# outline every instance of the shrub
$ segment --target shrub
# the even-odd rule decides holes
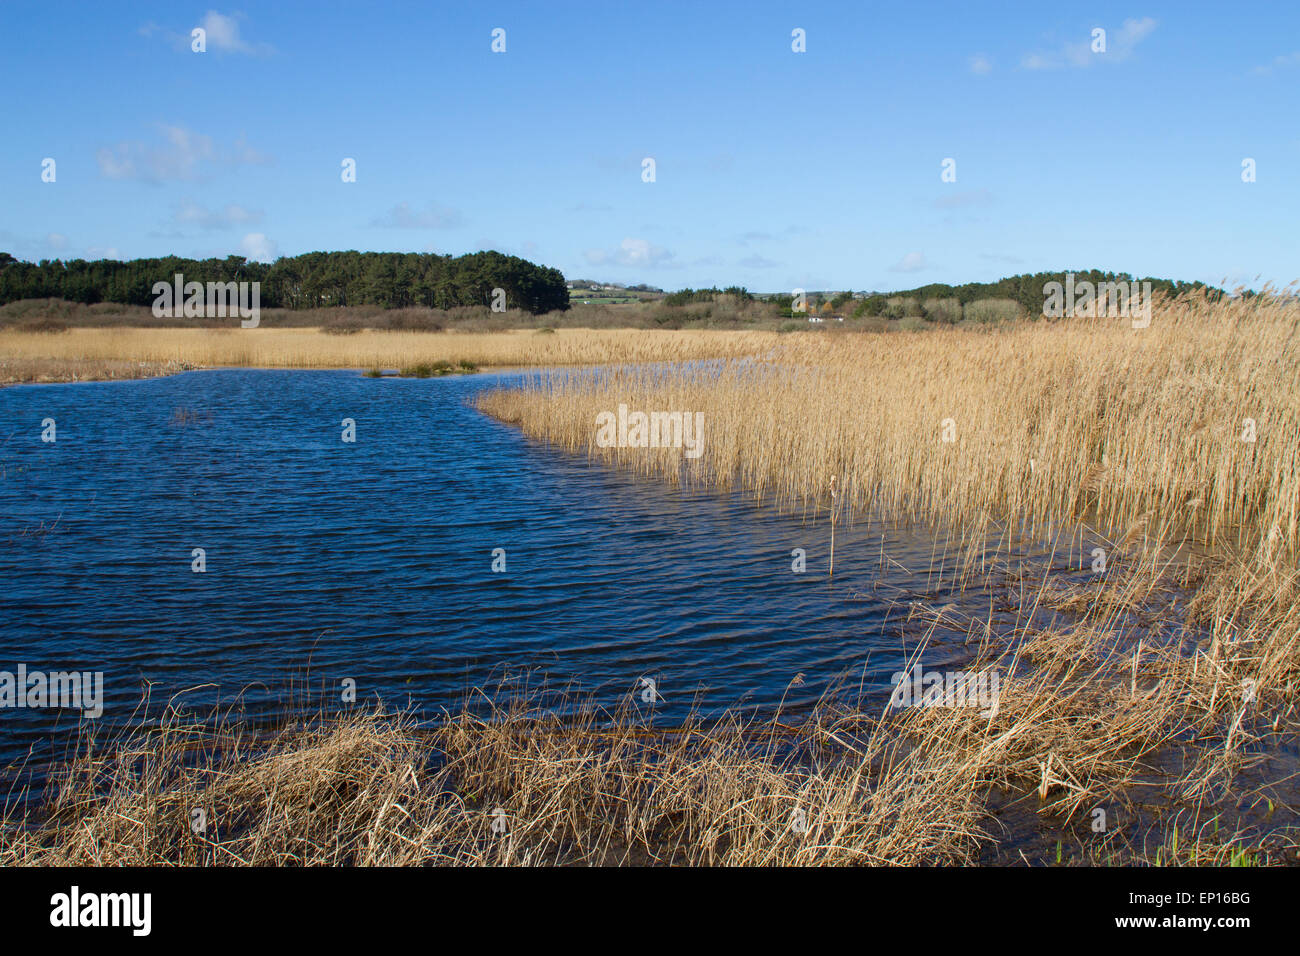
[[[971,301],[965,305],[964,312],[965,319],[980,323],[1007,322],[1012,321],[1020,317],[1022,313],[1020,306],[1015,300],[1004,298],[985,298]]]
[[[955,324],[962,319],[962,306],[957,298],[931,298],[925,300],[922,305],[926,319],[935,322],[940,322],[948,324]]]

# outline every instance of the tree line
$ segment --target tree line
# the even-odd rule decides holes
[[[128,260],[43,260],[30,264],[0,251],[0,304],[24,299],[59,298],[86,304],[109,302],[148,306],[155,300],[154,283],[172,281],[178,272],[189,282],[260,282],[262,307],[293,309],[364,305],[398,308],[418,306],[440,309],[477,305],[492,306],[493,289],[504,289],[506,307],[538,314],[569,308],[569,292],[562,272],[490,250],[459,256],[419,253],[344,252],[311,252],[265,264],[237,256],[203,259],[172,257]]]
[[[989,283],[973,282],[955,286],[941,283],[935,283],[904,291],[866,296],[861,314],[880,315],[886,311],[889,298],[903,297],[918,301],[955,299],[962,307],[977,300],[1000,299],[1014,300],[1029,316],[1042,314],[1048,282],[1065,282],[1066,272],[1041,272],[1013,276]],[[1150,282],[1153,294],[1165,294],[1172,297],[1189,292],[1204,292],[1214,295],[1224,295],[1223,290],[1208,286],[1204,283],[1152,278],[1138,279],[1131,275],[1097,270],[1073,271],[1075,284],[1086,281],[1096,284],[1123,281]]]
[[[713,302],[720,296],[732,296],[736,302],[746,302],[753,301],[754,297],[746,288],[738,286],[731,286],[724,289],[714,287],[703,289],[694,289],[688,288],[666,295],[662,301],[666,306],[681,306],[693,303]]]
[[[1066,272],[1041,272],[1008,277],[992,282],[974,282],[957,285],[935,283],[908,290],[854,294],[848,291],[807,293],[804,310],[795,311],[793,295],[785,294],[765,296],[766,300],[775,304],[782,316],[801,317],[807,313],[842,313],[853,318],[922,316],[943,321],[959,322],[970,305],[985,306],[993,302],[1006,307],[998,312],[1019,310],[1021,315],[1036,316],[1042,314],[1048,283],[1065,283]],[[1163,293],[1171,297],[1190,292],[1201,292],[1216,297],[1227,295],[1224,290],[1201,283],[1152,278],[1138,279],[1132,275],[1096,270],[1073,271],[1075,283],[1092,282],[1096,288],[1100,283],[1137,281],[1150,283],[1153,295]]]

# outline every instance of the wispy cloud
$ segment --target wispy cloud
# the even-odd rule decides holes
[[[1088,38],[1077,42],[1064,44],[1058,51],[1026,54],[1021,60],[1023,68],[1031,70],[1069,68],[1085,68],[1099,63],[1124,61],[1130,57],[1139,43],[1154,31],[1158,24],[1154,18],[1146,17],[1140,19],[1125,19],[1118,30],[1107,30],[1106,53],[1093,53],[1091,31],[1088,31]]]
[[[971,72],[977,75],[986,75],[992,71],[993,67],[992,61],[986,56],[982,54],[977,54],[970,57],[969,62],[969,67]]]
[[[1292,53],[1277,56],[1268,64],[1255,67],[1253,72],[1257,74],[1269,74],[1276,70],[1283,70],[1300,66],[1300,50]]]
[[[749,269],[768,270],[777,268],[781,263],[766,258],[759,255],[753,255],[740,260],[738,263],[741,267]]]
[[[210,9],[196,26],[205,32],[206,52],[259,56],[265,56],[276,52],[271,45],[263,42],[251,43],[242,36],[240,21],[244,16],[241,12],[228,16]],[[158,36],[177,50],[192,51],[193,27],[187,27],[183,32],[168,28],[151,21],[140,27],[138,32],[143,36],[150,37]]]
[[[586,251],[584,255],[588,263],[594,266],[609,265],[644,268],[658,268],[675,266],[674,255],[671,251],[640,238],[625,238],[614,250],[595,249]]]
[[[228,204],[220,209],[208,209],[188,199],[175,209],[172,219],[176,224],[189,225],[211,230],[254,225],[262,220],[262,210],[251,210],[237,204]]]
[[[158,131],[162,142],[124,141],[112,146],[101,147],[95,155],[101,174],[106,178],[118,180],[136,180],[153,183],[202,179],[214,167],[236,167],[242,165],[264,165],[270,163],[270,157],[251,148],[242,137],[229,148],[218,147],[212,137],[175,125],[159,124]]]
[[[992,194],[986,189],[982,188],[976,190],[961,192],[934,200],[934,207],[941,209],[956,209],[990,205],[993,199]]]
[[[461,211],[431,202],[422,210],[416,210],[411,203],[403,201],[382,215],[371,221],[371,225],[386,228],[437,229],[460,227],[464,222]]]
[[[754,230],[748,231],[738,236],[736,241],[742,245],[751,242],[758,242],[779,241],[806,232],[804,227],[793,225],[785,226],[778,234],[763,230]]]
[[[895,272],[908,273],[922,271],[930,267],[923,253],[915,251],[906,254],[894,265],[890,267],[890,271]]]

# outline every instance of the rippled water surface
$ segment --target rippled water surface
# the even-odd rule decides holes
[[[335,689],[351,677],[362,702],[377,697],[432,713],[458,704],[467,689],[508,677],[584,689],[610,707],[656,681],[659,717],[677,719],[690,709],[805,707],[837,680],[878,693],[904,659],[894,599],[926,582],[934,542],[886,530],[888,550],[900,566],[879,567],[880,528],[838,528],[834,585],[825,579],[828,528],[730,494],[679,489],[618,473],[536,443],[471,407],[475,391],[513,379],[510,374],[424,380],[372,379],[347,371],[210,370],[148,381],[16,387],[0,391],[0,669],[103,671],[106,720],[129,721],[147,683],[155,702],[181,690],[196,707],[246,691],[249,702],[280,700],[291,679]],[[65,739],[76,717],[47,710],[0,709],[0,753],[5,759]],[[808,574],[791,573],[794,548],[807,549]],[[345,417],[356,420],[356,443],[340,440]],[[206,550],[206,572],[190,569],[195,547]],[[506,550],[506,573],[491,571],[495,548]],[[57,441],[40,440],[45,418],[56,421]]]

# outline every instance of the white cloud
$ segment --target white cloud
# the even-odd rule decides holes
[[[924,270],[930,268],[923,253],[914,251],[904,255],[900,261],[890,268],[890,271],[897,272],[915,272]]]
[[[982,54],[971,56],[969,62],[970,71],[975,74],[980,75],[985,75],[991,72],[993,67],[990,59]]]
[[[206,31],[208,48],[221,51],[244,53],[252,53],[254,49],[241,39],[239,22],[234,18],[209,10],[199,25]]]
[[[1085,68],[1099,63],[1124,61],[1129,58],[1139,43],[1154,31],[1159,23],[1154,18],[1146,17],[1140,19],[1125,19],[1119,29],[1107,31],[1106,53],[1093,53],[1091,28],[1086,39],[1066,44],[1057,52],[1025,54],[1021,62],[1023,67],[1030,70],[1051,69],[1066,67]]]
[[[768,270],[778,267],[780,263],[766,258],[760,255],[753,255],[740,260],[738,263],[741,267],[749,269]]]
[[[251,260],[270,262],[276,258],[278,246],[274,241],[269,240],[264,233],[249,233],[242,238],[239,249],[242,255]]]
[[[624,238],[617,248],[611,251],[601,250],[588,250],[585,254],[586,261],[592,265],[614,264],[623,266],[644,268],[673,266],[674,255],[669,250],[651,243],[647,240],[636,238]]]

